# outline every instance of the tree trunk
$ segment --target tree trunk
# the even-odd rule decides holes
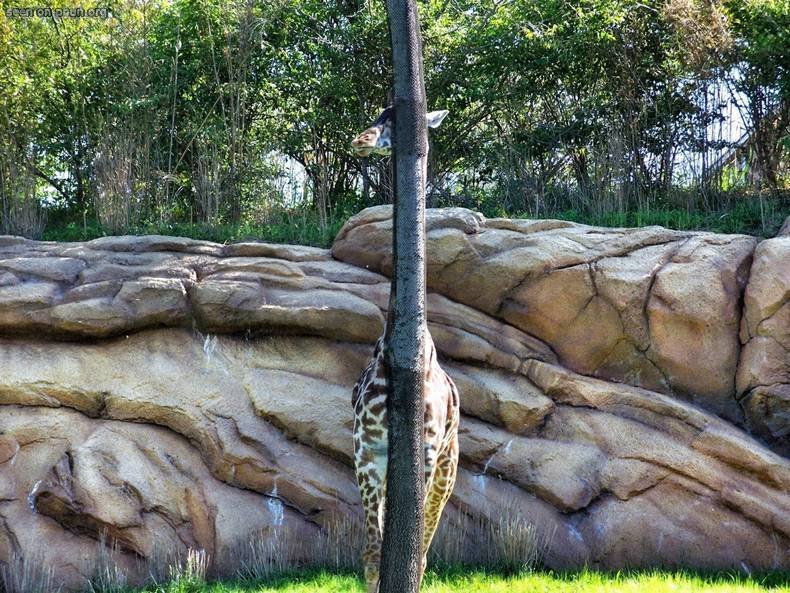
[[[363,196],[363,204],[366,208],[370,206],[370,190],[369,167],[369,161],[367,156],[361,159],[362,165],[362,172],[363,186],[362,190]]]
[[[422,49],[416,0],[387,0],[387,6],[394,71],[394,133],[393,167],[394,203],[392,292],[385,339],[385,355],[388,365],[389,392],[388,397],[389,439],[385,521],[380,576],[380,593],[418,593],[422,574],[422,547],[424,516],[424,459],[423,455],[425,295],[425,171],[428,148],[425,118],[426,107],[422,61]]]

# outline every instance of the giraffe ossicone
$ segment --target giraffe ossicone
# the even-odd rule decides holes
[[[355,469],[365,515],[366,544],[363,554],[363,561],[368,593],[378,593],[379,574],[386,499],[387,460],[388,453],[387,378],[389,374],[384,351],[387,337],[387,324],[383,335],[377,341],[372,358],[354,387],[352,395],[354,414],[353,436]],[[426,325],[424,329],[424,383],[425,405],[423,438],[425,473],[425,519],[420,580],[425,569],[428,549],[436,531],[442,511],[450,497],[456,478],[458,459],[459,394],[452,380],[439,365],[433,341]],[[372,124],[352,141],[352,147],[359,156],[367,156],[374,152],[386,154],[391,150],[392,128],[392,106],[386,108]],[[444,110],[425,114],[428,127],[437,128],[448,112]]]

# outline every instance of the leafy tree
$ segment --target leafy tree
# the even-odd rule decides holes
[[[348,141],[386,103],[392,69],[384,48],[385,4],[355,0],[231,0],[111,0],[109,19],[9,18],[0,13],[0,134],[7,187],[26,187],[54,223],[95,218],[106,231],[117,232],[151,222],[163,225],[196,221],[214,225],[261,222],[303,211],[324,229],[363,206],[392,201],[387,159],[356,160],[348,150]],[[712,133],[727,123],[726,95],[736,98],[749,134],[738,155],[748,154],[751,185],[776,191],[787,187],[790,6],[787,0],[539,0],[530,3],[495,0],[423,1],[427,97],[431,108],[448,108],[452,115],[432,141],[428,180],[428,204],[472,206],[496,215],[516,212],[545,217],[566,209],[599,214],[665,206],[683,191],[683,207],[692,209],[726,190],[718,161],[735,138]],[[284,173],[297,164],[307,180],[299,196],[282,190]]]
[[[746,97],[741,113],[751,132],[756,170],[756,183],[774,189],[778,188],[780,171],[790,149],[790,2],[786,0],[728,0],[725,4],[735,42],[732,54],[734,68],[729,79],[734,88]]]

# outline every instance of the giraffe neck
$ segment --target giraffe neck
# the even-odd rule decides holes
[[[384,330],[382,337],[385,345],[387,344],[391,335],[394,318],[393,314],[395,303],[396,282],[394,272],[393,272],[390,284],[390,288],[387,313]]]

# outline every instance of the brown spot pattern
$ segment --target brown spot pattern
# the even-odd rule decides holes
[[[384,355],[384,335],[377,342],[372,359],[361,375],[352,392],[352,404],[354,408],[354,438],[356,474],[365,513],[366,544],[363,553],[363,564],[368,593],[377,593],[378,589],[385,495],[388,434],[386,402],[387,392],[387,370]],[[426,328],[425,421],[424,433],[426,494],[422,568],[424,572],[427,552],[455,482],[458,460],[459,397],[456,387],[448,375],[439,367],[432,339]]]

